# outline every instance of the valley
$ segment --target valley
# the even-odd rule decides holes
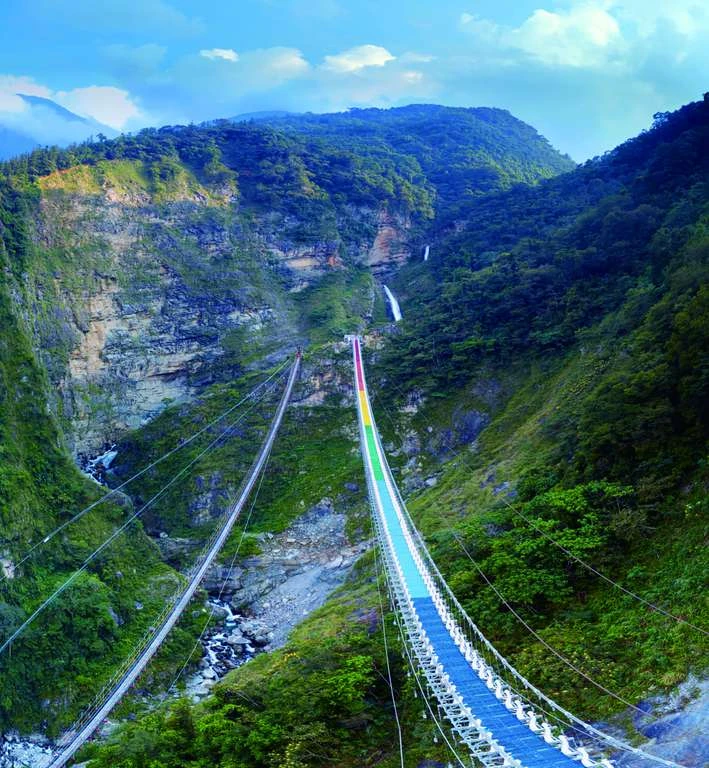
[[[362,334],[374,411],[396,482],[444,577],[481,629],[524,675],[574,713],[691,768],[708,758],[697,724],[706,714],[706,627],[707,386],[707,100],[688,105],[607,155],[577,168],[532,129],[501,110],[460,110],[425,105],[333,115],[278,116],[256,122],[163,128],[63,150],[43,149],[4,164],[0,181],[0,322],[0,456],[0,642],[109,534],[194,458],[195,470],[153,504],[0,661],[0,732],[57,736],[80,713],[158,615],[164,599],[179,585],[246,473],[275,408],[274,398],[259,400],[203,462],[198,451],[216,434],[213,428],[100,505],[26,561],[23,554],[103,491],[78,468],[109,449],[116,452],[102,477],[114,488],[209,424],[302,346],[303,368],[248,519],[242,517],[183,619],[112,719],[122,724],[79,755],[90,766],[395,766],[392,704],[385,671],[390,666],[411,766],[440,765],[449,759],[398,652],[384,649],[383,633],[396,625],[380,605],[366,482],[359,453],[350,349],[345,334]],[[516,621],[510,605],[545,642],[614,692],[651,713],[645,721],[568,669]],[[658,613],[615,589],[615,582],[664,610]],[[492,582],[482,580],[458,543],[462,542]],[[581,564],[590,563],[610,580],[600,579]]]

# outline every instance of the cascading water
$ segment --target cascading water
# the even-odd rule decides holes
[[[389,302],[392,314],[395,322],[399,322],[402,318],[402,314],[400,308],[399,302],[388,287],[384,284],[383,289]]]

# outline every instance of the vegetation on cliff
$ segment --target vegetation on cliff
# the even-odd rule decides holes
[[[437,482],[414,493],[409,503],[457,593],[488,634],[533,681],[580,714],[598,718],[623,707],[575,675],[524,631],[467,559],[452,533],[458,534],[485,574],[541,637],[586,672],[632,702],[674,684],[707,665],[701,638],[692,628],[655,613],[589,572],[579,561],[587,562],[664,609],[697,624],[707,624],[706,605],[699,600],[708,563],[702,543],[706,532],[706,362],[707,202],[706,175],[707,107],[696,103],[671,116],[660,116],[655,130],[563,178],[468,202],[466,226],[436,243],[434,261],[404,268],[396,280],[407,309],[402,327],[372,359],[376,414],[387,439],[397,446],[412,429],[423,441],[418,472],[435,474]],[[372,634],[364,645],[347,635],[349,647],[333,667],[320,658],[318,696],[290,691],[290,657],[321,658],[304,633],[322,630],[323,615],[304,624],[291,648],[229,678],[209,705],[190,710],[183,704],[132,727],[99,752],[95,765],[142,765],[125,748],[139,742],[158,765],[388,765],[395,745],[394,722],[377,719],[387,700],[366,675],[357,677],[358,695],[330,701],[326,713],[317,714],[317,703],[356,660],[381,654],[381,637]],[[399,658],[391,654],[411,750],[421,749],[432,733],[415,727],[416,706],[401,676]],[[456,417],[485,410],[489,422],[472,444],[457,434]],[[271,724],[289,716],[280,711],[281,695],[296,703],[293,713],[304,723],[286,738]],[[344,729],[354,699],[360,713],[372,712],[364,731]],[[411,477],[410,453],[393,457],[402,481]],[[248,721],[269,746],[253,744],[240,727]],[[321,725],[327,750],[315,749],[309,740]],[[195,735],[180,753],[172,746],[188,732]],[[182,718],[174,739],[160,736]],[[429,745],[418,755],[446,758]],[[353,762],[352,749],[368,745]],[[247,703],[237,692],[257,695]],[[232,738],[229,756],[220,749]],[[308,673],[302,688],[311,691]]]

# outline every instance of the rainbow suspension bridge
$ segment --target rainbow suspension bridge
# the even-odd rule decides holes
[[[363,366],[360,339],[352,336],[352,343],[361,445],[373,517],[392,602],[396,608],[408,657],[415,675],[421,676],[460,744],[467,748],[473,765],[510,766],[517,768],[569,768],[580,764],[588,768],[614,768],[606,754],[614,752],[632,753],[655,763],[672,766],[676,764],[628,745],[582,721],[558,705],[529,682],[495,650],[460,605],[437,568],[407,511],[390,471],[372,412]],[[472,765],[453,750],[460,765]]]

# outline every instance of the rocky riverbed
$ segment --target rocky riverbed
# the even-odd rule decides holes
[[[213,612],[213,620],[202,641],[204,653],[196,671],[187,676],[183,692],[194,701],[204,698],[219,679],[257,654],[283,646],[291,630],[308,614],[322,605],[333,590],[344,582],[357,558],[371,546],[369,542],[350,543],[345,533],[346,515],[336,510],[331,499],[324,498],[281,533],[259,535],[261,554],[240,560],[233,568],[216,565],[207,574],[204,585],[210,596],[206,610]],[[16,733],[0,736],[0,768],[40,768],[48,763],[51,755],[47,740],[40,735],[20,738]],[[164,539],[161,544],[166,547],[170,542]]]
[[[636,728],[648,741],[641,745],[643,750],[660,758],[677,763],[688,768],[706,768],[709,764],[709,739],[708,735],[709,713],[709,678],[701,680],[691,675],[669,695],[661,695],[645,700],[638,705],[647,715],[634,714],[633,719]],[[629,754],[612,756],[616,768],[645,768],[652,764],[648,760]]]
[[[39,734],[21,737],[15,732],[10,732],[0,737],[0,768],[41,768],[49,763],[54,754],[53,750],[49,746],[49,740]]]
[[[198,671],[188,677],[185,691],[194,701],[204,697],[216,681],[257,653],[274,649],[284,645],[291,630],[306,616],[324,603],[330,593],[344,582],[357,558],[369,547],[369,542],[349,543],[345,533],[345,515],[335,509],[331,499],[324,498],[282,533],[260,535],[260,555],[242,560],[234,567],[214,566],[203,583],[210,595],[210,605],[217,620],[202,640],[205,654],[200,662]]]

